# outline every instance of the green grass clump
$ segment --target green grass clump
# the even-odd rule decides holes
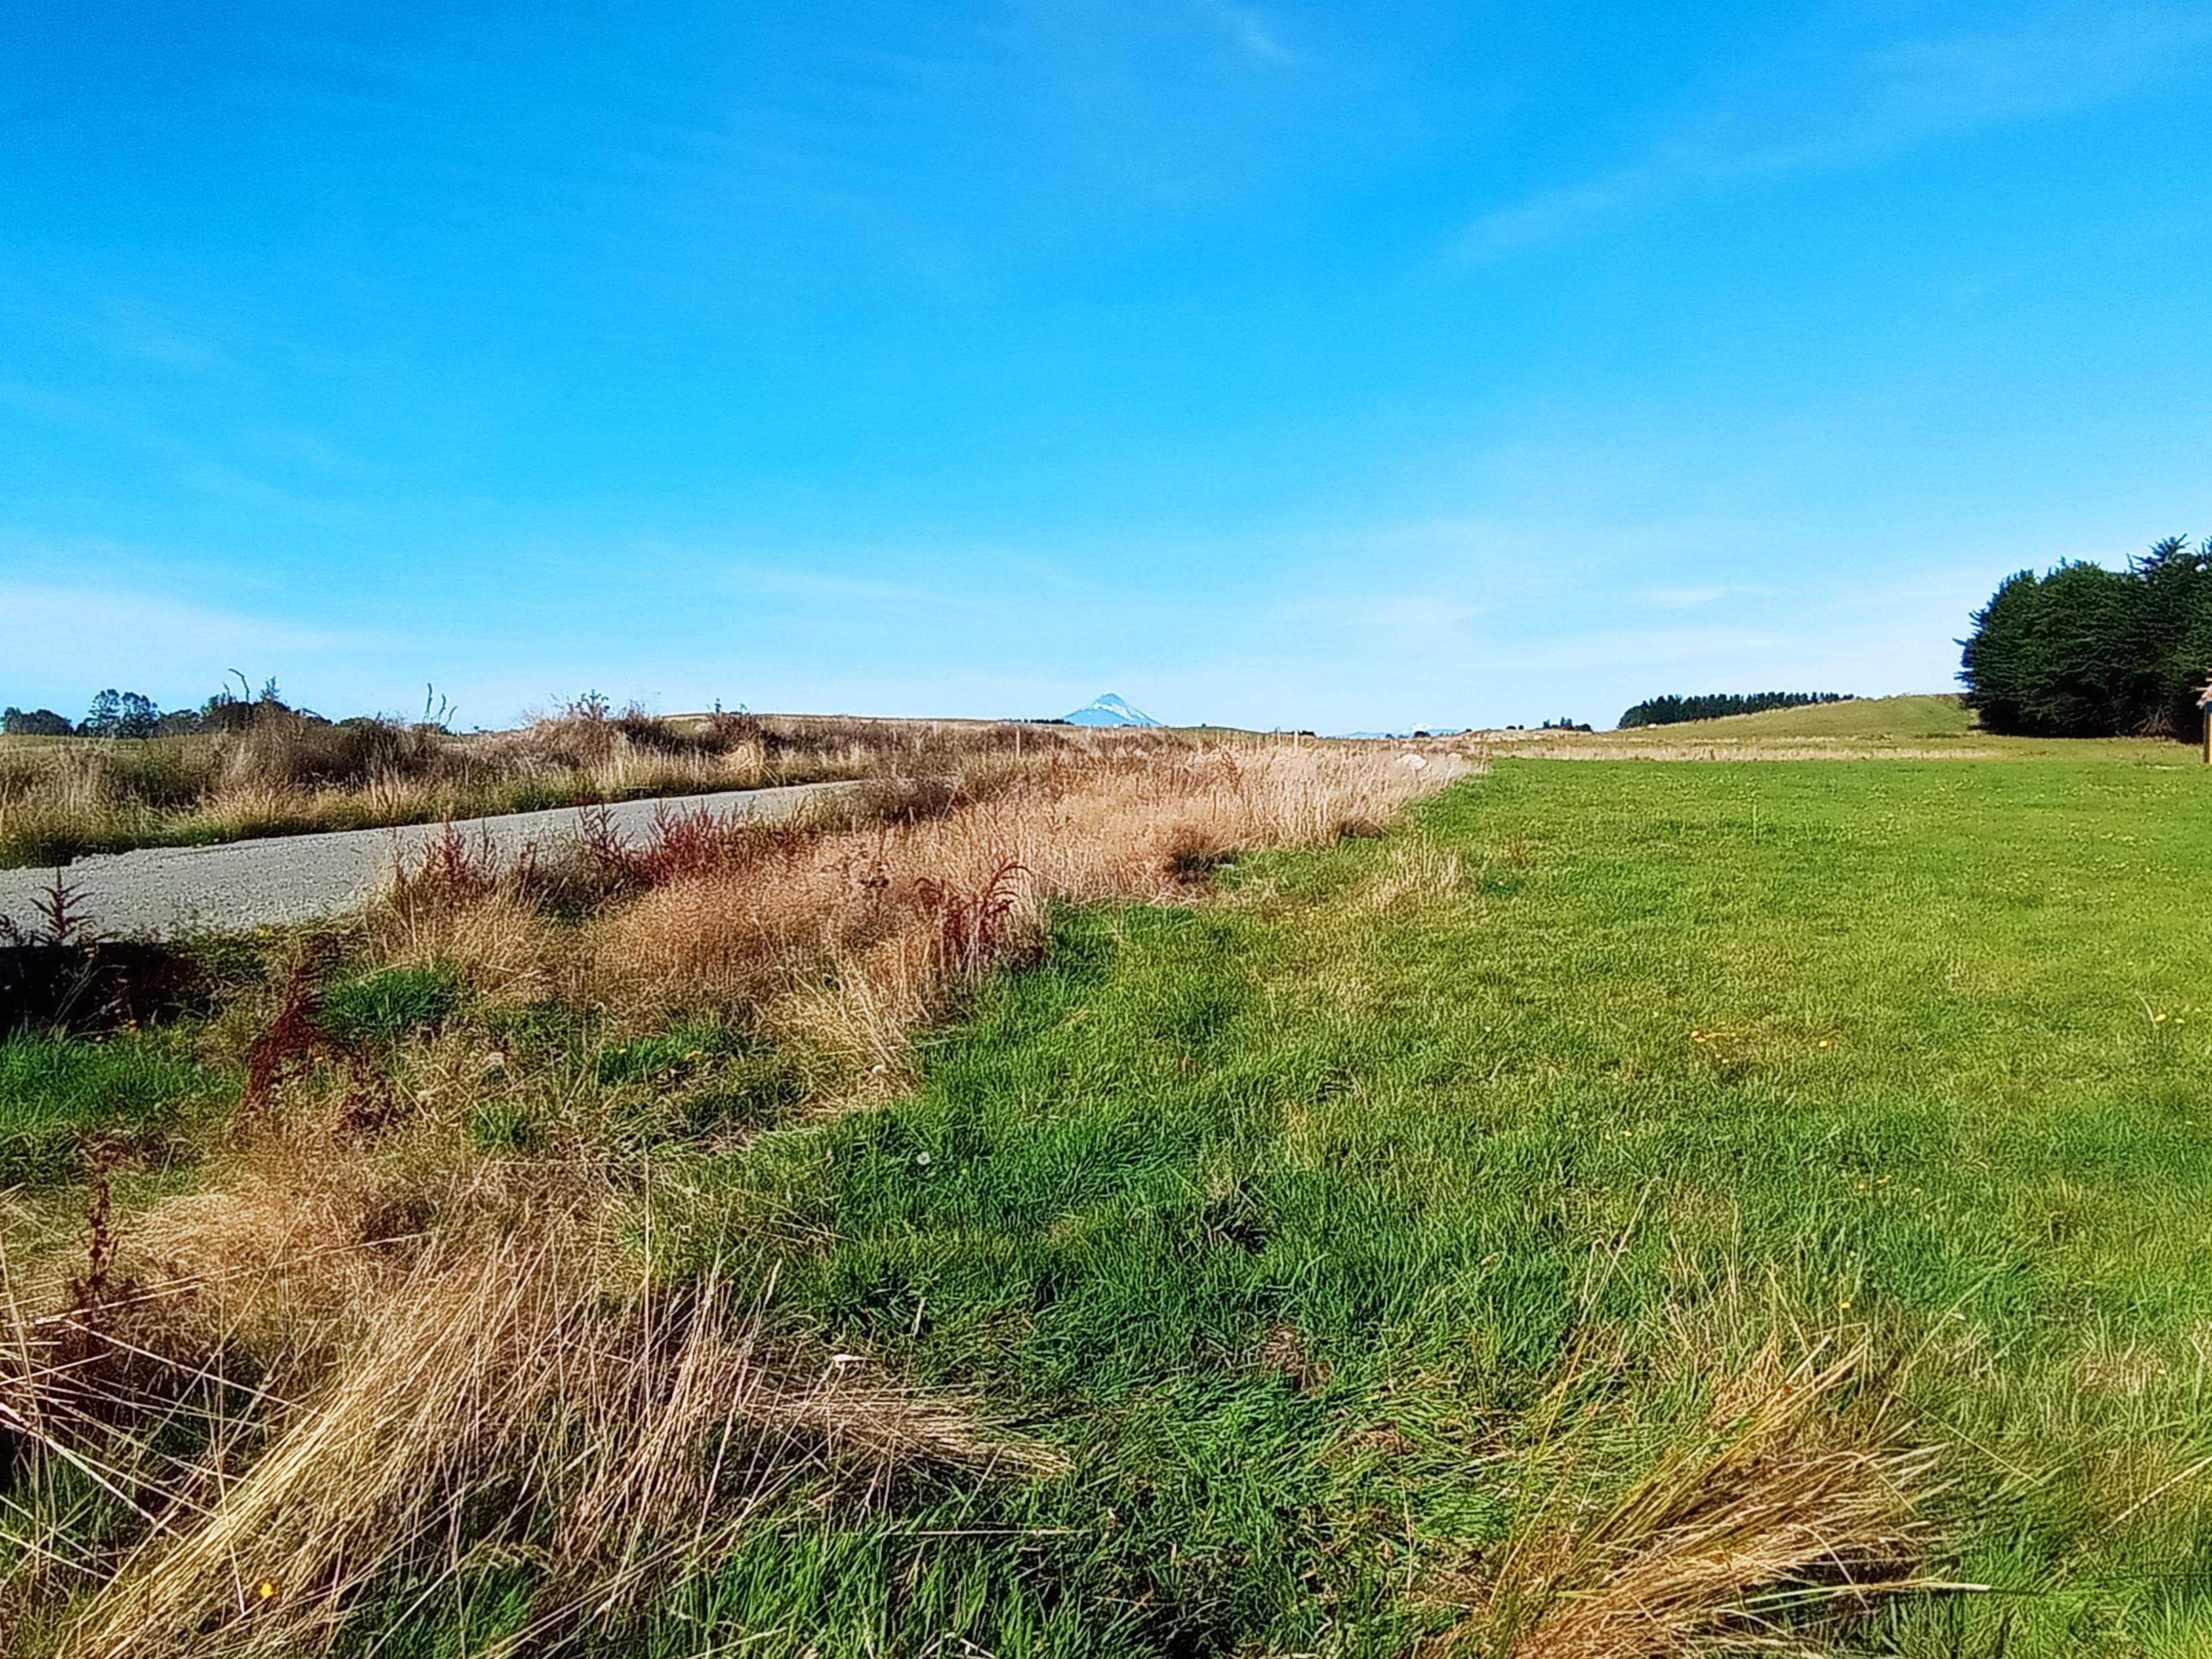
[[[321,1016],[331,1034],[343,1041],[391,1044],[420,1029],[438,1027],[459,1007],[463,990],[458,976],[445,969],[407,966],[387,968],[347,980],[324,991]]]
[[[681,1021],[665,1032],[603,1046],[593,1060],[597,1081],[613,1095],[617,1133],[633,1144],[759,1129],[787,1115],[806,1096],[805,1081],[790,1054],[732,1024],[704,1018]]]
[[[216,1079],[167,1034],[145,1032],[94,1042],[57,1035],[23,1034],[0,1042],[0,1188],[68,1181],[82,1171],[88,1146],[104,1142],[147,1156],[167,1151],[172,1133],[217,1102],[222,1092]]]

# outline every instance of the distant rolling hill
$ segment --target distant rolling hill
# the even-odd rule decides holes
[[[1658,738],[1668,734],[1723,733],[1772,738],[1787,737],[1845,738],[1958,739],[1979,735],[1974,717],[1956,695],[1939,694],[1856,698],[1837,702],[1783,708],[1638,729]]]

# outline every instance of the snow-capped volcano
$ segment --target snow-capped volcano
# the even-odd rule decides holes
[[[1129,704],[1116,694],[1108,693],[1098,697],[1090,704],[1065,716],[1066,724],[1087,726],[1154,726],[1163,724]]]

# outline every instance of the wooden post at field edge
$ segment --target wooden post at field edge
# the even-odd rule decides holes
[[[2208,683],[2200,694],[2198,707],[2203,716],[2203,757],[2206,764],[2212,765],[2212,683]]]

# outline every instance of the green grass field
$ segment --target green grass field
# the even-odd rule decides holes
[[[1543,1619],[1670,1547],[1651,1494],[1703,1482],[1753,1510],[1815,1452],[1881,1445],[1911,1468],[1919,1524],[1898,1592],[1838,1603],[1814,1568],[1744,1592],[1749,1632],[1828,1653],[1940,1659],[2179,1658],[2212,1651],[2212,1005],[2203,939],[2212,902],[2212,774],[2141,763],[2135,747],[2075,745],[2071,760],[1610,765],[1507,760],[1381,839],[1240,860],[1218,906],[1064,914],[1046,963],[1001,977],[932,1047],[916,1097],[823,1121],[772,1090],[767,1133],[732,1151],[726,1133],[654,1147],[652,1247],[677,1276],[715,1262],[783,1328],[870,1355],[1067,1453],[1069,1473],[1037,1480],[918,1468],[853,1495],[804,1494],[637,1627],[638,1653],[1145,1655],[1443,1652],[1582,1656]],[[500,1561],[427,1607],[404,1593],[363,1613],[359,1651],[466,1653],[525,1617],[527,1565]],[[691,1093],[763,1056],[685,1029],[659,1049],[611,1048],[583,1070],[631,1089],[678,1065]],[[1841,1364],[1805,1401],[1802,1442],[1746,1453],[1743,1398]],[[21,1041],[0,1048],[16,1121],[44,1124],[24,1079],[79,1075]],[[361,993],[365,1020],[404,1042],[419,985]]]
[[[1869,1650],[1932,1654],[2200,1653],[2212,1649],[2212,1413],[2203,1394],[2212,1336],[2212,1003],[2199,979],[2212,800],[2203,776],[2098,763],[1966,768],[1907,763],[1656,768],[1508,764],[1428,810],[1410,834],[1459,854],[1469,878],[1457,894],[1375,902],[1401,851],[1387,842],[1248,863],[1231,912],[1069,916],[1051,969],[1007,981],[942,1048],[919,1102],[779,1138],[710,1169],[716,1201],[693,1247],[778,1259],[789,1310],[939,1382],[982,1387],[1079,1453],[1079,1476],[1027,1498],[994,1524],[1068,1529],[1029,1547],[888,1544],[824,1579],[854,1652],[917,1571],[992,1588],[925,1616],[991,1650],[1391,1650],[1455,1616],[1419,1591],[1619,1492],[1705,1428],[1716,1387],[1762,1350],[1858,1345],[1940,1464],[1935,1575],[1991,1591],[1901,1598],[1847,1638]],[[769,1620],[780,1580],[740,1574],[724,1612]],[[1054,1597],[1074,1595],[1076,1630],[1053,1630]]]
[[[183,1047],[163,1034],[135,1034],[97,1044],[40,1034],[22,1034],[0,1043],[0,1191],[15,1185],[41,1186],[74,1175],[81,1167],[82,1149],[112,1134],[130,1137],[141,1158],[159,1157],[171,1132],[183,1129],[193,1116],[203,1116],[220,1092]]]

